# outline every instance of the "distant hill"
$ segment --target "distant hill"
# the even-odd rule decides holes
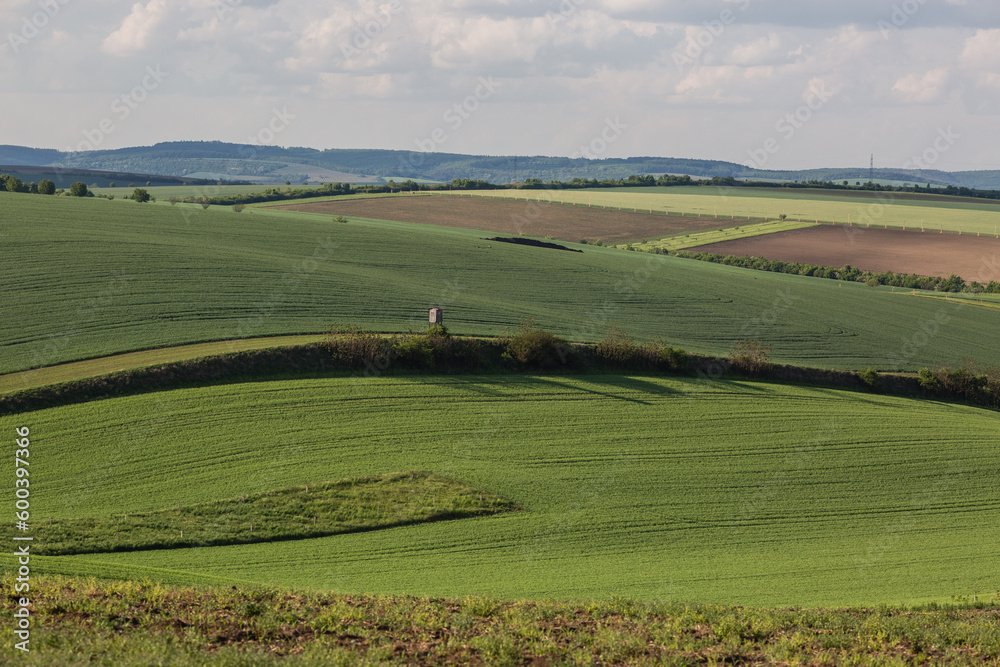
[[[796,181],[868,182],[868,168],[833,168],[792,171],[755,170],[732,162],[676,158],[646,157],[591,159],[541,156],[486,156],[394,150],[340,149],[323,150],[301,147],[258,146],[217,142],[166,142],[147,146],[73,153],[0,144],[0,164],[63,167],[217,180],[244,180],[262,184],[316,182],[381,183],[389,179],[446,182],[459,178],[505,183],[537,178],[546,182],[555,180],[623,178],[635,174],[685,174],[697,177],[730,177],[755,180]],[[936,170],[875,169],[876,181],[944,185],[982,189],[1000,189],[1000,171],[945,172]]]
[[[57,188],[69,188],[73,182],[81,181],[89,185],[102,187],[125,186],[137,186],[206,185],[216,183],[216,179],[205,179],[148,174],[46,166],[7,164],[0,164],[0,174],[12,175],[26,182],[37,182],[45,179],[53,181]]]

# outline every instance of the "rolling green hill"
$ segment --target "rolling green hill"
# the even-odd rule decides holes
[[[132,202],[0,193],[0,208],[4,215],[0,240],[5,279],[0,286],[0,373],[118,353],[214,340],[322,332],[333,323],[349,323],[384,332],[422,328],[429,306],[444,306],[447,326],[458,334],[497,335],[531,315],[540,327],[575,341],[599,341],[614,321],[639,340],[658,338],[693,351],[724,356],[739,339],[760,338],[772,344],[775,361],[833,368],[915,369],[970,357],[984,363],[1000,363],[1000,352],[993,343],[1000,321],[997,311],[867,288],[863,285],[752,271],[694,261],[590,246],[572,253],[486,241],[475,231],[356,219],[341,225],[328,216],[258,209],[236,213],[230,209],[189,205],[142,205]]]
[[[837,605],[936,601],[1000,589],[1000,507],[991,481],[1000,473],[996,412],[942,403],[758,382],[598,375],[585,377],[491,376],[317,379],[204,387],[98,401],[0,418],[0,431],[30,424],[32,517],[41,522],[147,511],[335,479],[413,468],[432,471],[509,499],[523,512],[282,543],[33,558],[39,572],[187,581],[254,582],[313,589],[443,596],[488,595],[511,598],[682,600],[747,605]],[[2,476],[11,489],[12,466]]]

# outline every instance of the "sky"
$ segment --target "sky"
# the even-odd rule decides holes
[[[382,148],[493,155],[547,155],[597,158],[651,156],[725,160],[765,169],[866,166],[873,154],[876,166],[956,170],[1000,169],[1000,1],[980,0],[407,0],[342,2],[335,0],[0,0],[0,143],[83,151],[183,140],[207,140],[320,148]]]

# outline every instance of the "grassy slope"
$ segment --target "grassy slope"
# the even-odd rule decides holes
[[[270,490],[260,493],[155,511],[43,522],[35,527],[33,554],[58,555],[256,543],[322,537],[335,534],[381,529],[424,522],[481,516],[519,509],[511,503],[451,479],[423,471],[410,471],[352,478]]]
[[[489,248],[474,231],[375,221],[331,222],[328,216],[249,209],[240,214],[228,210],[173,207],[0,193],[0,206],[10,215],[3,229],[5,279],[0,286],[0,373],[129,351],[239,337],[319,333],[335,322],[347,322],[386,332],[424,326],[427,306],[444,305],[447,325],[456,333],[496,335],[532,314],[540,326],[575,340],[601,340],[610,322],[618,322],[639,340],[658,337],[696,352],[725,355],[737,339],[762,337],[773,345],[775,360],[828,367],[895,369],[956,362],[966,356],[998,364],[1000,353],[992,343],[1000,313],[870,290],[862,285],[750,271],[693,261],[586,246],[583,255],[493,242]]]
[[[694,380],[611,376],[585,377],[489,377],[339,379],[235,385],[165,392],[58,408],[0,419],[0,432],[28,423],[32,429],[32,512],[37,521],[141,511],[323,480],[414,468],[434,471],[510,499],[526,512],[285,543],[149,552],[37,558],[39,572],[161,578],[171,581],[252,580],[299,587],[391,593],[580,599],[609,596],[762,605],[829,605],[910,602],[996,590],[1000,550],[1000,509],[990,481],[1000,474],[996,437],[1000,415],[989,411],[924,401],[750,382],[700,383]]]
[[[669,250],[677,250],[696,247],[705,244],[751,237],[811,227],[816,225],[812,223],[791,221],[770,221],[762,223],[758,223],[701,232],[695,232],[638,243],[628,244],[617,244],[616,247],[626,247],[630,245],[637,250],[648,251],[655,248],[661,248]]]
[[[679,604],[638,604],[622,600],[576,605],[529,601],[506,603],[479,597],[452,600],[325,594],[311,592],[211,587],[180,588],[133,582],[112,582],[46,577],[33,582],[36,627],[32,630],[30,654],[15,650],[12,632],[5,626],[0,658],[23,666],[90,665],[99,655],[105,664],[127,667],[150,664],[150,655],[161,665],[235,665],[428,664],[618,664],[641,665],[722,663],[731,664],[848,664],[882,665],[923,664],[933,660],[956,665],[1000,664],[1000,631],[997,602],[912,612],[892,608],[829,610],[765,609]],[[11,614],[12,599],[3,600]]]
[[[324,340],[326,335],[285,336],[230,340],[179,346],[140,351],[62,364],[15,373],[0,375],[0,394],[48,385],[101,376],[126,370],[176,362],[223,354],[285,346],[308,344]]]
[[[848,198],[812,193],[776,193],[772,190],[729,188],[680,187],[674,188],[572,190],[550,191],[489,191],[477,193],[483,196],[525,198],[628,209],[681,212],[687,215],[718,216],[721,222],[730,217],[737,224],[748,217],[777,219],[783,213],[791,220],[812,221],[865,224],[867,214],[871,224],[880,226],[918,228],[923,224],[928,228],[994,235],[997,229],[1000,205],[992,202],[944,202],[931,200],[923,201],[899,198],[884,205],[874,199],[863,197]]]

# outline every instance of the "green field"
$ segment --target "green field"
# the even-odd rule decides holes
[[[399,596],[366,596],[248,587],[177,587],[148,582],[114,582],[46,576],[32,582],[36,625],[29,654],[16,649],[11,631],[0,645],[0,660],[32,667],[91,664],[98,655],[102,664],[126,667],[156,665],[274,666],[491,664],[496,665],[602,665],[779,664],[895,666],[912,664],[995,665],[1000,657],[1000,624],[997,620],[998,593],[983,599],[915,610],[880,607],[872,609],[767,609],[679,603],[651,604],[619,599],[572,604],[542,601],[499,601],[479,596],[448,600]],[[5,608],[13,613],[15,597],[4,597]]]
[[[882,227],[918,229],[922,227],[993,235],[1000,233],[1000,204],[988,201],[979,202],[927,200],[893,197],[893,193],[877,193],[881,198],[861,196],[846,197],[813,192],[779,191],[769,189],[692,187],[616,188],[589,190],[507,190],[478,192],[478,195],[559,202],[616,209],[655,212],[718,218],[721,224],[728,220],[737,225],[741,221],[757,221],[786,215],[791,221],[849,223]]]
[[[127,370],[244,351],[314,343],[325,339],[325,335],[284,336],[230,340],[163,348],[121,354],[0,375],[0,394],[106,375]]]
[[[323,333],[332,323],[347,323],[389,333],[424,327],[429,306],[444,306],[447,326],[456,334],[499,335],[530,315],[538,326],[575,341],[600,341],[613,321],[638,340],[660,339],[693,352],[725,356],[738,339],[762,338],[772,345],[775,361],[833,368],[911,370],[970,357],[985,363],[1000,363],[1000,352],[993,343],[1000,313],[982,308],[961,308],[959,302],[922,299],[827,280],[757,272],[690,260],[572,244],[584,253],[569,253],[502,243],[484,244],[476,231],[357,219],[341,225],[328,216],[261,209],[236,213],[228,208],[149,206],[126,202],[0,193],[0,206],[7,215],[2,228],[4,280],[0,287],[0,373],[167,346],[257,337]]]
[[[419,523],[481,516],[519,509],[509,502],[453,480],[423,471],[408,471],[308,484],[191,505],[182,505],[150,512],[126,512],[104,516],[51,520],[35,526],[33,552],[42,555],[61,555],[248,544],[323,537],[336,534],[376,530]]]
[[[681,236],[677,236],[648,241],[640,243],[620,244],[615,247],[621,248],[631,247],[637,250],[648,251],[656,249],[679,250],[707,244],[811,227],[816,223],[789,221],[776,221],[758,223],[701,232],[694,232]]]
[[[260,192],[275,187],[282,189],[290,187],[297,189],[316,189],[322,186],[304,186],[300,184],[295,184],[291,186],[277,185],[217,185],[213,184],[201,185],[153,186],[147,187],[144,183],[136,182],[131,186],[116,183],[116,187],[97,187],[91,188],[96,194],[113,195],[117,198],[130,197],[136,187],[145,189],[159,200],[165,201],[170,197],[203,197],[227,196]]]
[[[951,404],[768,383],[593,374],[581,377],[493,376],[343,378],[240,384],[169,391],[54,408],[0,419],[0,432],[31,426],[32,517],[41,522],[155,510],[328,480],[410,469],[429,470],[509,499],[524,512],[280,543],[38,558],[31,561],[40,572],[159,579],[174,582],[257,582],[313,589],[447,596],[482,594],[510,598],[682,600],[748,605],[835,605],[937,601],[1000,589],[1000,506],[992,482],[1000,474],[999,413]],[[11,466],[2,479],[13,489]]]

